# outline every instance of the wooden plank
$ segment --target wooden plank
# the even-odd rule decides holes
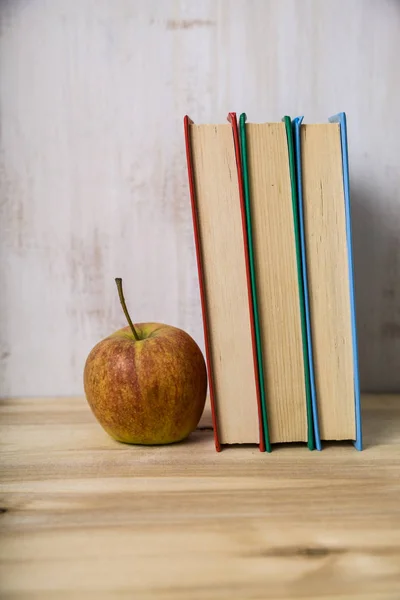
[[[365,450],[359,454],[349,443],[328,444],[322,453],[310,452],[300,445],[281,445],[270,455],[261,454],[256,446],[234,447],[215,453],[208,410],[196,432],[184,443],[166,447],[146,448],[117,444],[101,430],[83,398],[16,399],[0,401],[0,455],[1,499],[0,592],[2,598],[22,599],[75,598],[155,598],[163,600],[324,598],[329,599],[396,599],[400,585],[400,396],[367,396],[363,398]]]

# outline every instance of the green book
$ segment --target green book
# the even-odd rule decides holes
[[[249,260],[250,268],[251,288],[254,317],[254,325],[256,341],[258,370],[260,385],[261,406],[265,448],[267,452],[271,452],[271,445],[269,437],[267,409],[265,391],[262,352],[261,334],[258,308],[254,252],[254,246],[252,236],[251,209],[250,204],[250,191],[247,164],[246,131],[246,116],[244,113],[240,116],[239,123],[239,130],[244,193],[245,201],[246,223],[248,239]]]
[[[300,235],[300,227],[298,205],[298,199],[296,177],[296,164],[292,125],[291,118],[286,115],[283,119],[286,129],[288,149],[291,186],[293,216],[296,250],[297,277],[298,277],[300,311],[301,319],[303,355],[307,410],[308,446],[310,450],[314,450],[315,446],[313,420],[309,362],[305,305],[305,293],[303,284],[302,261]]]
[[[309,448],[314,450],[314,443],[308,361],[301,260],[294,151],[290,117],[285,117],[282,123],[246,124],[246,114],[241,114],[240,121],[241,154],[249,250],[252,295],[256,334],[258,366],[261,392],[262,412],[266,448],[269,452],[273,443],[294,442],[307,442]]]

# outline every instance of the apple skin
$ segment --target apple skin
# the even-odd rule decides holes
[[[87,400],[96,418],[107,433],[120,442],[146,445],[167,444],[183,440],[196,428],[204,408],[207,389],[207,372],[202,352],[194,340],[184,331],[174,327],[157,323],[141,323],[134,326],[141,340],[136,341],[130,327],[122,328],[98,343],[89,354],[84,368],[84,387]]]

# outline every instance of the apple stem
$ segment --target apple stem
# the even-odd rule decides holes
[[[137,341],[141,340],[134,326],[129,314],[126,304],[123,292],[122,283],[122,278],[115,278],[115,280],[117,287],[120,300],[124,313],[132,332],[134,337],[136,341]]]

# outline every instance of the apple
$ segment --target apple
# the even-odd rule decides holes
[[[207,372],[202,352],[190,335],[178,328],[158,323],[133,324],[126,306],[122,288],[122,280],[118,277],[116,281],[122,307],[130,325],[117,331],[101,341],[91,350],[84,367],[84,387],[87,400],[97,420],[108,434],[120,442],[149,445],[173,443],[183,440],[196,428],[204,409],[207,387]]]

